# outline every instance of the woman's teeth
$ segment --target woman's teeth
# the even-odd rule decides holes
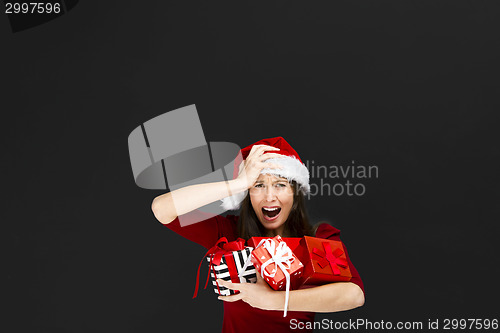
[[[263,214],[265,219],[270,220],[276,219],[282,209],[279,207],[263,207],[262,210]]]

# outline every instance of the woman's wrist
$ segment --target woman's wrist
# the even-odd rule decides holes
[[[245,179],[237,178],[236,179],[230,180],[228,182],[228,186],[231,193],[231,195],[233,195],[244,191],[248,189],[249,187],[249,185],[247,184]]]
[[[284,311],[286,294],[286,291],[275,291],[273,290],[271,295],[272,295],[270,304],[271,310],[281,311]],[[285,305],[288,306],[288,305],[289,304]]]

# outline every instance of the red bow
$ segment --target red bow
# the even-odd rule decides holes
[[[207,286],[210,276],[210,271],[211,269],[216,277],[214,265],[219,265],[222,259],[223,255],[229,253],[233,251],[244,250],[245,246],[245,240],[239,237],[236,241],[228,242],[227,237],[221,237],[211,249],[209,249],[201,261],[198,268],[197,274],[195,291],[193,297],[194,298],[196,297],[198,292],[199,278],[201,265],[207,256],[210,256],[210,265],[207,278],[204,288],[205,290]],[[219,287],[217,283],[217,288],[220,294]]]
[[[322,242],[325,252],[313,247],[312,253],[322,258],[323,259],[318,261],[318,265],[322,268],[327,267],[325,266],[330,265],[330,266],[334,275],[340,275],[341,272],[338,266],[345,268],[348,266],[347,260],[339,257],[344,253],[339,247],[332,252],[332,250],[329,242]]]

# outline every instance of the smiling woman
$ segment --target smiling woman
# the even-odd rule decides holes
[[[240,150],[244,160],[235,173],[235,179],[227,182],[220,182],[188,186],[160,196],[154,199],[152,206],[153,211],[158,220],[177,233],[210,249],[222,236],[232,241],[240,237],[246,239],[256,236],[270,236],[295,237],[310,236],[340,241],[340,231],[327,224],[321,224],[313,231],[306,213],[304,195],[309,193],[309,172],[295,151],[282,137],[262,140]],[[284,308],[285,292],[272,290],[258,275],[257,283],[235,283],[220,280],[219,284],[231,290],[239,290],[237,294],[219,297],[224,303],[223,332],[253,332],[257,329],[267,331],[283,332],[292,331],[290,324],[291,320],[300,323],[312,322],[316,312],[333,312],[351,309],[364,304],[364,291],[362,282],[346,251],[346,258],[353,278],[348,282],[337,282],[319,286],[312,286],[290,291],[286,319],[281,315]],[[184,227],[180,226],[178,216],[185,214],[216,200],[222,200],[222,206],[227,209],[235,210],[241,207],[240,216],[231,215],[211,217],[201,222]]]

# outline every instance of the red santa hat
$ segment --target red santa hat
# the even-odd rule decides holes
[[[309,176],[309,172],[307,168],[302,162],[298,154],[283,137],[276,137],[261,140],[240,150],[242,157],[245,160],[248,156],[251,150],[254,145],[268,145],[281,149],[278,151],[268,151],[264,153],[271,153],[283,155],[283,157],[275,158],[270,158],[265,162],[275,163],[284,167],[281,169],[274,169],[266,168],[261,170],[261,174],[267,174],[274,175],[285,178],[289,181],[294,181],[298,184],[301,191],[305,194],[310,193]],[[239,193],[222,199],[221,207],[227,210],[237,210],[240,206],[247,194],[247,190]],[[238,177],[238,165],[235,165],[234,178]]]

